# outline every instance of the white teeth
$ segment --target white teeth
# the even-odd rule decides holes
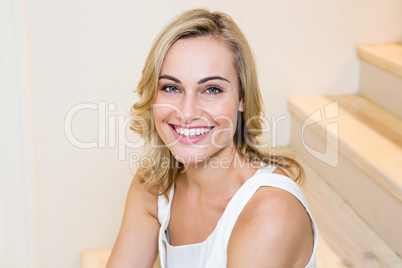
[[[178,134],[183,135],[189,137],[193,137],[204,134],[212,129],[210,128],[193,128],[189,129],[185,128],[177,128],[176,126],[175,130]]]

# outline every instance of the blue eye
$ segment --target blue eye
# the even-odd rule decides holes
[[[163,90],[169,93],[176,93],[180,91],[176,88],[178,87],[173,86],[169,85],[171,86],[167,86],[163,87],[162,91]]]
[[[218,94],[222,92],[219,88],[215,87],[209,87],[206,91],[207,93],[215,95],[216,94]]]

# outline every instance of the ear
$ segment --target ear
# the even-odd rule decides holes
[[[243,100],[240,100],[238,108],[238,111],[243,112],[244,110],[244,104]]]

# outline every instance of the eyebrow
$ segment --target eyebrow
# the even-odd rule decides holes
[[[171,80],[177,83],[181,84],[182,82],[178,79],[172,76],[168,75],[163,75],[158,78],[160,79],[166,79]]]
[[[200,80],[200,82],[199,80],[197,84],[201,84],[206,82],[210,80],[222,80],[227,82],[230,83],[230,81],[225,78],[218,76],[210,76],[212,77],[207,77]]]
[[[201,84],[211,80],[222,80],[227,82],[229,83],[231,82],[227,79],[223,77],[219,76],[212,76],[201,79],[197,83],[197,84]],[[162,75],[158,78],[161,79],[166,79],[171,80],[177,83],[182,84],[182,82],[178,79],[172,76],[168,75]]]

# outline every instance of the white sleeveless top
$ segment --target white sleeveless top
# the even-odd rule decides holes
[[[229,239],[233,228],[239,215],[244,207],[259,187],[264,186],[268,186],[282,189],[287,191],[294,195],[304,206],[310,217],[314,234],[314,247],[312,255],[306,268],[316,268],[315,254],[319,236],[318,231],[304,196],[295,182],[286,176],[271,173],[277,168],[269,165],[268,167],[260,169],[241,186],[229,202],[214,230],[204,242],[195,244],[176,246],[170,245],[167,235],[167,230],[170,218],[171,205],[174,193],[174,185],[169,193],[169,203],[163,195],[158,197],[158,218],[161,225],[159,232],[158,245],[161,264],[162,268],[222,268],[226,267],[227,259],[227,248]]]

